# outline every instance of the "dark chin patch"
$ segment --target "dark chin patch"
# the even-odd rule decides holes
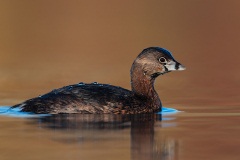
[[[155,73],[151,75],[151,78],[156,78],[160,75],[162,74],[160,73]]]
[[[157,77],[160,75],[162,75],[166,73],[170,72],[166,66],[164,66],[165,70],[166,71],[162,73],[158,72],[151,75],[152,78],[156,78]]]
[[[168,73],[172,71],[166,71],[162,73],[160,73],[160,72],[152,74],[151,77],[152,78],[156,78],[160,75],[165,75],[163,74]]]

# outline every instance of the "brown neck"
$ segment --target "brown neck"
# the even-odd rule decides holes
[[[147,99],[148,103],[150,103],[149,105],[155,108],[156,107],[161,107],[161,103],[158,95],[154,88],[154,86],[155,78],[152,78],[151,76],[144,74],[144,73],[141,67],[140,67],[133,65],[131,69],[131,82],[132,92],[136,95]]]

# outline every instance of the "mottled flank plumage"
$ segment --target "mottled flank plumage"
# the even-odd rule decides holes
[[[41,113],[122,113],[126,112],[130,113],[147,112],[143,110],[148,108],[140,108],[138,107],[142,101],[134,96],[131,91],[118,87],[106,84],[102,84],[94,83],[88,84],[80,83],[73,85],[68,86],[58,89],[56,89],[42,96],[41,96],[28,100],[19,106],[23,108],[22,111],[28,112]]]
[[[154,88],[154,81],[158,76],[174,70],[184,70],[185,68],[173,58],[170,52],[162,48],[154,47],[150,47],[142,51],[133,63],[131,70],[131,81],[132,91],[119,87],[106,84],[100,84],[96,82],[89,84],[81,83],[68,86],[58,89],[56,89],[46,94],[26,101],[12,107],[20,107],[22,112],[31,112],[39,114],[44,113],[56,114],[63,113],[77,113],[88,114],[86,113],[102,114],[106,113],[123,114],[149,113],[161,110],[162,105],[158,95]]]

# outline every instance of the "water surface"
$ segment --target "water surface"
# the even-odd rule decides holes
[[[5,160],[16,159],[59,159],[57,160],[66,159],[118,159],[145,160],[164,159],[168,160],[177,159],[216,159],[220,160],[226,159],[237,160],[240,155],[239,151],[240,143],[240,129],[239,127],[240,113],[235,112],[237,108],[232,108],[234,112],[225,113],[216,110],[209,112],[206,107],[206,112],[185,112],[178,112],[174,114],[160,114],[128,115],[96,115],[88,114],[84,115],[74,114],[66,114],[46,116],[19,118],[0,116],[1,129],[0,138],[0,158]]]

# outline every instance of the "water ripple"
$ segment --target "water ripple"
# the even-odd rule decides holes
[[[4,116],[15,117],[20,117],[24,118],[33,117],[48,116],[51,114],[35,114],[28,112],[22,112],[21,113],[20,108],[12,108],[8,106],[0,106],[0,115]],[[180,111],[177,110],[172,108],[169,108],[163,107],[161,112],[156,113],[159,114],[165,115],[170,114],[174,114]]]

